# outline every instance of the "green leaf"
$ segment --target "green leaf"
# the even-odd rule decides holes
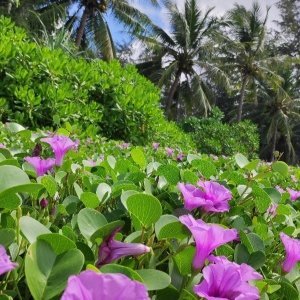
[[[281,201],[281,194],[277,189],[273,188],[264,188],[263,190],[268,194],[271,199],[273,203],[280,203]]]
[[[192,166],[196,167],[202,174],[205,178],[209,179],[212,175],[213,176],[217,175],[217,170],[215,166],[210,162],[205,160],[199,159],[197,159],[192,161]]]
[[[141,226],[146,227],[146,228],[155,223],[160,217],[162,213],[162,209],[161,205],[159,201],[156,197],[153,196],[148,194],[138,193],[140,194],[134,194],[128,197],[128,198],[126,202],[129,213],[135,217],[140,222]]]
[[[31,243],[35,242],[37,238],[39,235],[51,233],[51,231],[46,227],[36,220],[31,217],[27,216],[24,216],[20,218],[20,226],[22,234],[24,235],[27,240]]]
[[[180,171],[178,167],[171,165],[160,165],[157,170],[160,175],[164,176],[168,183],[175,185],[180,181]]]
[[[117,197],[121,195],[123,191],[133,190],[137,190],[138,188],[133,182],[129,181],[122,180],[113,184],[112,188],[111,186],[112,191],[111,196],[113,198]]]
[[[265,248],[263,240],[257,234],[253,233],[245,234],[243,230],[240,230],[239,233],[241,241],[247,248],[250,254],[256,251],[260,251],[264,252],[265,250]]]
[[[249,160],[242,154],[241,153],[237,153],[235,156],[235,160],[237,164],[240,168],[243,168],[249,164]]]
[[[100,183],[97,188],[96,193],[100,200],[103,205],[110,197],[111,193],[111,188],[108,184],[104,183]]]
[[[110,273],[120,273],[125,275],[131,279],[134,280],[138,281],[143,283],[144,282],[142,277],[135,271],[127,267],[121,265],[113,264],[109,264],[102,266],[100,269],[101,273],[105,273],[103,274]]]
[[[19,185],[30,184],[30,181],[28,175],[21,169],[15,166],[3,165],[5,166],[0,166],[0,192],[2,192],[5,190]]]
[[[13,229],[3,228],[4,229],[0,229],[0,244],[7,248],[14,242],[15,238],[15,231]]]
[[[279,204],[276,208],[276,213],[280,215],[284,215],[288,216],[291,215],[291,211],[289,207],[288,206],[283,204]]]
[[[288,166],[285,162],[279,161],[276,162],[272,164],[272,169],[277,172],[281,174],[284,178],[285,177],[289,174],[289,170]]]
[[[51,246],[54,251],[56,255],[58,255],[67,251],[71,249],[76,249],[76,246],[74,242],[65,236],[57,233],[50,233],[46,234],[38,235],[37,240],[45,240]]]
[[[169,285],[169,286],[163,289],[157,291],[157,294],[156,299],[158,300],[175,299],[179,299],[179,292],[173,285]]]
[[[145,156],[143,152],[137,148],[135,148],[131,150],[131,156],[134,162],[138,164],[141,168],[143,171],[146,167],[146,163],[147,164]]]
[[[281,288],[278,290],[278,294],[285,298],[285,299],[294,300],[298,300],[299,298],[299,292],[290,284],[286,282],[280,282]]]
[[[121,220],[117,220],[117,221],[112,222],[105,225],[100,228],[95,232],[91,235],[90,240],[93,244],[94,243],[97,238],[103,238],[109,236],[113,231],[119,227],[123,227],[125,223],[125,222]]]
[[[79,212],[77,221],[78,225],[79,228],[83,236],[88,240],[90,239],[90,238],[98,229],[107,224],[107,221],[105,217],[99,212],[93,209],[88,208],[84,208]]]
[[[76,275],[80,272],[84,262],[84,255],[77,249],[71,249],[57,256],[50,245],[45,240],[39,240],[30,245],[25,260],[25,268],[26,282],[34,299],[40,299],[47,300],[61,293],[66,287],[70,275]]]
[[[99,206],[100,202],[100,201],[97,195],[91,192],[83,192],[80,196],[80,200],[84,203],[85,207],[90,208],[95,208]]]
[[[139,270],[136,272],[140,275],[144,282],[148,291],[156,290],[160,290],[165,288],[168,287],[171,282],[171,279],[169,275],[164,272],[158,270],[152,269],[141,269],[143,270]]]
[[[15,209],[22,204],[22,200],[20,196],[16,194],[11,194],[4,197],[2,195],[0,198],[0,208],[8,209],[9,210],[13,210]]]
[[[55,181],[55,179],[50,176],[45,176],[41,177],[41,185],[42,183],[51,197],[55,197],[54,196],[57,190],[57,185]]]
[[[254,160],[249,163],[243,166],[245,167],[242,167],[250,171],[254,170],[258,165],[260,161],[260,159],[255,159],[257,160]]]
[[[260,213],[264,213],[269,207],[272,202],[272,201],[269,195],[261,188],[255,185],[252,188],[252,192],[255,196],[255,200],[254,201]]]
[[[187,246],[185,249],[174,256],[173,259],[175,262],[177,266],[180,273],[184,276],[192,273],[192,262],[194,258],[195,252],[196,251],[195,247]]]
[[[189,236],[190,236],[190,232],[175,216],[169,215],[163,215],[155,224],[155,231],[158,239],[160,240],[166,238],[175,238],[179,240],[181,240]]]
[[[265,264],[266,258],[265,254],[261,251],[257,251],[251,253],[251,255],[244,244],[238,244],[235,249],[234,258],[235,262],[239,264],[245,263],[251,266],[255,269],[257,269],[261,267]]]
[[[7,128],[11,131],[16,133],[20,131],[26,130],[22,125],[12,122],[11,122],[7,124]]]
[[[197,183],[199,180],[198,176],[194,173],[188,170],[186,170],[185,172],[184,170],[183,177],[183,181],[186,182],[191,183],[189,184],[197,185]]]
[[[13,194],[22,192],[31,194],[35,194],[39,192],[40,190],[44,188],[44,186],[40,184],[34,183],[30,183],[28,184],[18,185],[7,189],[1,192],[0,195],[0,199],[10,196]]]

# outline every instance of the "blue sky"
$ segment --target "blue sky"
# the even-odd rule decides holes
[[[150,0],[132,0],[131,3],[137,8],[141,11],[145,13],[150,17],[152,21],[163,28],[168,32],[168,21],[166,15],[166,11],[162,8],[156,8],[150,5]],[[211,15],[219,16],[223,15],[227,11],[233,8],[235,3],[240,5],[244,5],[246,8],[250,8],[253,2],[250,0],[234,0],[236,1],[228,0],[199,0],[200,7],[205,11],[210,7],[215,7]],[[268,27],[275,27],[273,20],[278,20],[279,16],[278,14],[278,10],[275,5],[278,0],[259,0],[259,4],[264,11],[266,6],[271,6],[269,13],[268,23]],[[128,37],[123,31],[123,27],[115,23],[110,17],[107,13],[107,20],[110,26],[114,40],[121,43],[124,41],[122,40],[128,41]],[[180,9],[184,7],[184,0],[174,0],[174,1]]]

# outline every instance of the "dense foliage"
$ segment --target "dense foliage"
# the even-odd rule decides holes
[[[215,297],[234,299],[239,295],[253,297],[249,299],[298,300],[300,288],[297,280],[300,276],[298,264],[300,248],[298,219],[300,179],[299,168],[289,168],[282,160],[270,163],[255,159],[250,161],[240,153],[230,157],[213,157],[190,150],[179,154],[180,149],[166,149],[155,144],[144,148],[102,140],[81,139],[69,128],[60,128],[55,132],[31,131],[16,123],[0,124],[0,205],[1,211],[0,234],[0,269],[1,299],[59,299],[75,299],[74,293],[84,298],[99,299],[121,299],[125,288],[130,299],[199,299]],[[134,285],[145,298],[140,298],[128,287]],[[80,295],[77,290],[80,283]]]
[[[2,17],[0,21],[1,49],[0,82],[1,98],[1,118],[3,122],[12,121],[21,123],[32,128],[47,126],[53,127],[61,122],[68,122],[76,125],[86,136],[100,134],[104,137],[123,140],[128,142],[141,143],[154,140],[164,143],[172,143],[171,140],[176,137],[177,142],[186,145],[192,143],[188,136],[183,134],[174,124],[166,121],[159,106],[159,91],[153,84],[137,73],[135,66],[128,65],[123,69],[117,61],[107,63],[100,60],[88,62],[81,58],[75,58],[59,49],[50,50],[49,48],[40,46],[28,40],[24,31],[12,24],[9,20]]]
[[[257,126],[248,121],[244,121],[239,123],[234,123],[230,124],[226,123],[222,123],[223,114],[216,106],[211,112],[211,116],[208,118],[204,118],[200,119],[195,117],[190,117],[185,120],[182,127],[186,132],[191,132],[193,135],[193,139],[197,146],[198,151],[202,153],[206,153],[220,156],[221,155],[232,155],[239,152],[251,158],[257,155],[259,147],[259,136],[257,132]]]

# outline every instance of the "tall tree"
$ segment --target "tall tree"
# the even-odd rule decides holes
[[[253,2],[251,10],[247,10],[244,6],[236,4],[234,8],[227,13],[226,17],[229,31],[226,34],[223,46],[221,49],[221,58],[223,61],[223,68],[229,72],[239,88],[238,106],[237,113],[237,122],[242,121],[243,105],[247,92],[247,88],[251,87],[251,97],[255,100],[255,89],[259,80],[269,80],[280,85],[280,77],[270,70],[268,65],[280,62],[278,57],[269,57],[269,53],[265,50],[266,28],[266,24],[268,16],[269,7],[267,7],[267,11],[264,17],[262,17],[262,11],[258,2]]]
[[[216,65],[212,63],[212,54],[214,50],[214,43],[212,39],[217,34],[217,30],[219,25],[216,18],[211,17],[212,7],[205,12],[200,9],[198,0],[185,0],[184,11],[180,11],[173,1],[165,1],[164,4],[167,11],[170,27],[170,34],[158,25],[153,25],[153,33],[149,36],[145,36],[141,37],[152,50],[152,58],[137,65],[141,73],[147,76],[166,92],[165,108],[166,116],[171,119],[170,111],[172,104],[178,105],[184,91],[188,94],[188,98],[194,100],[193,107],[194,111],[200,108],[205,116],[210,109],[212,100],[212,96],[205,81],[209,78],[227,84],[227,78]]]
[[[17,23],[26,27],[35,20],[41,25],[41,21],[51,32],[56,23],[60,18],[64,20],[67,25],[72,25],[74,35],[75,45],[79,48],[84,45],[88,45],[95,49],[102,59],[109,60],[116,57],[114,42],[106,19],[107,17],[114,18],[132,33],[144,31],[151,22],[148,17],[132,5],[130,0],[35,0],[23,0],[18,8],[14,9],[15,17],[20,21]],[[158,6],[157,0],[148,0],[149,3]],[[29,12],[32,11],[36,14],[37,18]],[[1,10],[7,9],[7,2],[4,9],[4,5]],[[43,25],[38,28],[44,30]],[[29,26],[31,30],[35,26]]]

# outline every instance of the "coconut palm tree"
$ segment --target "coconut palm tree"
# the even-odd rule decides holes
[[[212,100],[206,81],[209,78],[228,84],[227,77],[212,61],[212,54],[215,48],[215,44],[212,39],[216,36],[219,24],[215,18],[211,17],[212,7],[205,12],[200,9],[198,0],[185,0],[184,11],[180,11],[178,7],[171,1],[164,1],[170,26],[170,33],[156,25],[152,25],[153,30],[151,35],[140,37],[152,51],[152,56],[145,61],[138,64],[137,66],[140,72],[145,75],[160,87],[166,93],[165,106],[165,110],[166,116],[170,119],[170,111],[173,104],[179,105],[184,91],[188,94],[188,98],[193,100],[193,110],[200,108],[205,116],[210,109]]]
[[[280,88],[281,78],[276,73],[271,71],[270,66],[276,63],[283,62],[283,57],[270,56],[265,47],[266,35],[266,24],[270,7],[266,7],[266,13],[263,18],[261,8],[257,2],[253,2],[252,7],[249,11],[242,5],[235,4],[235,8],[229,11],[226,16],[228,30],[225,35],[223,46],[220,50],[224,70],[228,71],[233,79],[234,84],[238,89],[238,99],[237,122],[242,120],[243,105],[247,92],[255,102],[256,97],[255,95],[257,83],[263,81],[271,81]],[[246,89],[250,87],[250,92]]]
[[[71,22],[73,30],[75,43],[77,48],[88,44],[94,48],[99,54],[102,59],[109,60],[116,57],[115,48],[109,27],[106,20],[107,16],[114,18],[121,23],[132,33],[136,33],[146,29],[147,25],[151,23],[148,17],[133,6],[130,0],[35,0],[23,0],[17,9],[16,7],[14,12],[25,24],[36,20],[35,25],[40,30],[44,30],[44,26],[48,27],[50,32],[53,30],[54,23],[61,19],[65,20],[68,28]],[[157,0],[149,0],[147,1],[157,6],[158,4]],[[37,18],[29,12],[32,11],[39,17]],[[35,26],[31,26],[31,30]]]
[[[270,160],[274,160],[274,151],[278,150],[283,153],[283,158],[289,163],[298,163],[297,153],[300,149],[295,145],[299,144],[300,137],[298,128],[300,123],[300,98],[297,98],[296,90],[297,86],[291,67],[290,69],[282,69],[277,71],[283,80],[280,87],[276,86],[265,86],[265,92],[258,97],[259,99],[258,103],[254,105],[249,103],[245,104],[248,112],[248,118],[258,124],[261,140],[261,146],[260,153],[261,157]]]

